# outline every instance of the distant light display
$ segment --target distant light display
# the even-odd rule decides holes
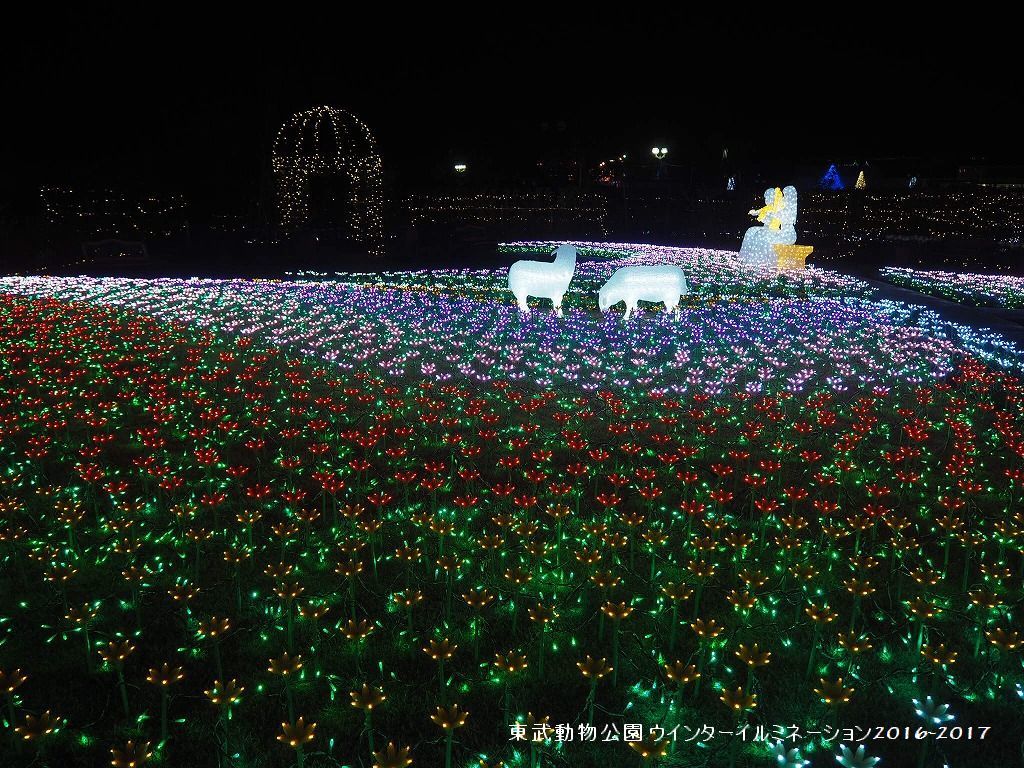
[[[1024,277],[1004,275],[965,273],[942,271],[924,271],[905,268],[886,267],[879,271],[882,276],[896,284],[961,303],[982,306],[991,306],[1017,310],[1024,309]]]
[[[353,239],[367,245],[373,252],[380,248],[383,232],[382,210],[383,206],[382,168],[374,137],[366,125],[353,115],[343,110],[327,106],[321,106],[295,115],[282,125],[273,145],[272,166],[276,182],[278,210],[282,227],[287,230],[293,230],[307,223],[310,216],[310,185],[317,177],[341,177],[347,188],[344,214],[347,227]]]
[[[133,236],[140,237],[168,237],[187,228],[187,204],[183,196],[172,194],[131,194],[110,189],[81,189],[47,186],[40,189],[43,217],[49,227],[91,237]]]
[[[483,192],[419,194],[411,195],[406,201],[410,222],[415,225],[439,223],[456,226],[470,224],[474,225],[512,227],[531,233],[542,232],[549,228],[587,231],[603,233],[607,231],[607,198],[602,194],[528,191]]]
[[[974,239],[997,246],[998,252],[988,248],[946,248],[928,256],[928,265],[933,266],[940,257],[943,267],[956,271],[981,272],[998,264],[1001,270],[1011,270],[1024,242],[1024,194],[1015,190],[979,187],[951,190],[926,190],[920,182],[914,190],[880,192],[869,189],[856,193],[858,199],[854,202],[849,194],[818,192],[803,195],[801,199],[801,237],[806,233],[812,242],[816,239],[839,239],[852,244],[868,242],[905,242],[925,244],[949,240]]]
[[[832,191],[838,191],[846,188],[839,173],[835,165],[831,164],[826,172],[819,181],[819,188]]]

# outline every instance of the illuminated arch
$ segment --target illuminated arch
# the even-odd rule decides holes
[[[272,166],[276,184],[277,203],[281,226],[286,230],[293,230],[308,222],[310,215],[309,195],[311,182],[314,178],[340,176],[348,182],[345,218],[345,223],[353,240],[366,244],[372,252],[379,252],[383,237],[382,207],[383,203],[381,162],[373,135],[365,124],[349,112],[328,106],[320,106],[293,116],[281,126],[273,145]]]

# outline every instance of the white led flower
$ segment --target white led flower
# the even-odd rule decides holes
[[[864,745],[860,745],[854,753],[847,745],[840,744],[840,753],[836,755],[836,762],[843,768],[872,768],[881,761],[881,758],[868,756]]]
[[[954,715],[948,713],[950,704],[937,704],[929,694],[923,703],[917,699],[913,699],[912,703],[915,709],[916,714],[931,725],[940,725],[955,719]]]
[[[803,758],[798,748],[794,748],[787,750],[784,742],[781,739],[772,746],[771,754],[775,761],[776,768],[805,768],[810,765],[810,761]]]

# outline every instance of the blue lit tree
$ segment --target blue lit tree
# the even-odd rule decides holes
[[[819,181],[819,188],[826,190],[834,191],[843,190],[845,186],[835,165],[831,164],[826,172]]]

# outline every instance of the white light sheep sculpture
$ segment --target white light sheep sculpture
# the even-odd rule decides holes
[[[528,296],[551,299],[557,316],[562,317],[562,299],[567,290],[575,271],[577,252],[575,246],[562,244],[558,246],[554,253],[554,262],[545,262],[526,260],[518,261],[511,265],[508,276],[509,288],[515,297],[520,311],[529,312],[527,301]]]
[[[678,266],[632,266],[619,268],[599,290],[599,308],[601,312],[606,312],[614,305],[621,301],[625,301],[626,309],[623,320],[628,321],[639,300],[664,303],[666,313],[673,312],[678,316],[680,297],[689,293],[689,289],[684,273]]]

